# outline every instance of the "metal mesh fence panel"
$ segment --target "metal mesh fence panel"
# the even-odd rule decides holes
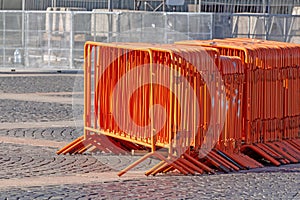
[[[0,29],[2,37],[1,42],[1,57],[0,59],[1,65],[6,65],[11,64],[13,63],[14,53],[17,48],[20,53],[24,52],[23,46],[24,42],[24,33],[23,31],[24,25],[22,22],[24,18],[22,17],[24,17],[21,12],[4,12],[0,14]]]
[[[239,13],[243,12],[254,13],[285,14],[291,14],[294,7],[300,7],[300,0],[278,0],[274,1],[268,0],[185,0],[183,5],[180,6],[160,6],[157,11],[162,11],[164,7],[166,11],[171,12],[175,11],[179,12],[183,11],[198,12],[200,7],[200,12],[228,13]],[[22,10],[23,6],[21,1],[24,1],[24,10],[45,10],[49,7],[60,7],[83,8],[88,11],[92,11],[94,9],[107,9],[110,7],[113,9],[121,9],[132,10],[136,8],[135,5],[139,4],[138,9],[141,10],[147,10],[151,11],[161,4],[163,0],[114,0],[109,2],[111,2],[110,6],[108,5],[109,0],[9,0],[0,0],[0,10]]]
[[[83,49],[85,41],[97,41],[112,42],[116,41],[123,42],[144,42],[171,43],[179,40],[188,39],[189,35],[196,36],[192,39],[204,39],[211,38],[211,29],[206,28],[212,25],[212,15],[197,15],[198,17],[187,14],[175,14],[139,12],[98,12],[96,9],[94,12],[56,11],[4,11],[0,12],[0,34],[2,35],[1,42],[0,67],[27,68],[42,68],[46,69],[65,68],[71,69],[76,68],[81,68],[83,63]],[[15,56],[16,51],[22,60],[15,60]]]
[[[159,13],[135,11],[121,12],[103,12],[103,10],[95,10],[94,12],[80,11],[0,11],[0,33],[1,37],[0,42],[1,47],[0,54],[0,67],[29,68],[40,68],[53,69],[57,68],[74,69],[78,69],[82,67],[83,61],[83,49],[85,41],[124,42],[139,42],[172,43],[179,40],[196,39],[207,39],[229,37],[244,37],[300,43],[300,15],[275,15],[241,14],[185,13]]]
[[[44,60],[44,56],[48,51],[48,41],[50,44],[50,36],[46,30],[50,27],[44,22],[48,21],[46,19],[48,16],[43,13],[27,13],[25,21],[26,25],[25,34],[25,48],[24,46],[25,51],[24,58],[25,62],[24,65],[34,67],[39,67],[45,65],[43,62]]]
[[[247,13],[245,14],[232,14],[232,37],[243,37],[261,39],[273,40],[287,42],[300,43],[300,15],[267,15],[251,14]]]

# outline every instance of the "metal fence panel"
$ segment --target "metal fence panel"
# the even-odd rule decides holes
[[[2,35],[0,57],[0,67],[21,68],[45,68],[49,69],[58,68],[81,68],[83,61],[83,47],[86,40],[112,42],[117,41],[130,42],[147,42],[170,43],[179,40],[188,39],[189,35],[196,36],[192,39],[203,39],[212,38],[211,29],[206,28],[212,26],[211,15],[187,14],[139,12],[98,12],[97,10],[93,12],[57,11],[0,11],[0,34]],[[15,62],[14,58],[14,54],[17,49],[22,57],[22,62]]]
[[[43,54],[44,56],[48,51],[48,47],[47,49],[48,41],[50,44],[50,34],[47,32],[46,27],[48,26],[45,22],[47,16],[43,13],[28,13],[24,16],[26,16],[25,21],[25,37],[24,56],[25,66],[35,67],[39,67],[45,65],[43,62],[44,58]]]
[[[241,14],[232,14],[232,37],[245,37],[252,38],[273,40],[287,42],[300,43],[300,15],[265,15],[255,14],[243,13]]]
[[[139,28],[140,27],[135,27],[135,28],[139,33],[140,38],[138,39],[142,42],[157,43],[165,43],[168,41],[167,34],[166,36],[167,31],[165,28],[165,19],[166,15],[163,13],[157,13],[147,12],[147,13],[140,15],[142,16],[141,21],[142,27],[141,25],[142,30],[138,30]],[[130,32],[135,32],[135,30],[130,30]]]
[[[212,23],[212,14],[207,14],[202,17],[198,17],[200,16],[196,14],[192,14],[194,15],[189,15],[189,21],[188,23],[189,27],[188,31],[189,35],[190,38],[197,39],[209,39],[213,36],[211,36],[213,24]]]
[[[184,5],[175,7],[176,11],[193,11],[198,10],[200,3],[201,12],[212,12],[227,13],[242,12],[261,13],[284,14],[291,14],[293,8],[300,5],[300,0],[277,0],[275,1],[267,0],[201,0],[185,0]],[[49,7],[77,7],[84,8],[89,11],[96,9],[108,9],[108,0],[25,0],[25,10],[45,10]],[[0,9],[7,10],[22,9],[22,0],[0,0]],[[110,2],[113,9],[134,9],[134,0],[115,0]],[[155,7],[162,2],[157,1],[153,1],[149,0],[147,4],[141,3],[140,9],[145,11],[145,5],[150,5],[153,7]],[[169,11],[173,11],[174,7],[171,6],[166,9]],[[147,6],[147,9],[151,11],[150,6]],[[161,8],[158,10],[162,10]]]
[[[196,39],[207,39],[227,37],[243,37],[267,39],[290,42],[300,43],[300,16],[296,15],[275,15],[241,14],[189,13],[167,13],[137,12],[133,11],[125,12],[100,12],[96,10],[95,12],[69,11],[65,12],[59,11],[0,11],[0,33],[1,37],[0,42],[0,67],[10,68],[14,67],[27,68],[44,68],[51,69],[55,68],[76,69],[81,68],[83,63],[83,46],[86,41],[123,42],[143,42],[172,43],[179,40]],[[15,53],[20,54],[22,58],[16,62]]]
[[[270,16],[268,19],[268,32],[267,39],[271,40],[284,41],[282,42],[288,41],[286,42],[291,42],[288,35],[292,33],[288,33],[288,30],[294,26],[290,23],[293,19],[292,17],[286,16]]]
[[[289,42],[296,43],[300,44],[300,16],[295,16],[293,17],[284,19],[283,26],[285,27],[284,30],[285,32],[286,30],[286,35],[285,40]]]
[[[216,38],[223,38],[232,37],[232,29],[233,19],[232,14],[228,13],[221,13],[223,14],[218,13],[214,13],[213,16],[213,31],[212,29],[213,36],[211,37]]]
[[[9,13],[1,13],[0,16],[0,30],[2,35],[2,39],[0,43],[1,45],[2,52],[0,60],[1,64],[1,65],[5,65],[9,64],[13,62],[13,55],[15,50],[17,49],[21,52],[23,52],[22,45],[23,47],[24,40],[23,33],[22,29],[23,29],[22,17],[23,17],[22,13],[11,12]]]

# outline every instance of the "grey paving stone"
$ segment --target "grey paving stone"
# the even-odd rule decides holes
[[[15,129],[7,129],[9,130],[4,129],[0,129],[0,136],[18,137],[21,138],[41,139],[55,141],[72,141],[82,135],[83,135],[83,130],[82,128],[70,127],[51,127],[47,128],[33,128],[27,129],[23,128]]]
[[[38,93],[53,92],[72,92],[75,86],[77,91],[83,91],[83,86],[75,83],[83,83],[83,77],[73,76],[67,76],[63,74],[61,75],[57,74],[57,76],[25,76],[27,75],[22,76],[0,77],[0,92],[9,93],[33,93],[40,92]]]
[[[23,145],[5,144],[1,144],[2,151],[0,153],[1,160],[0,165],[0,179],[20,178],[25,177],[47,176],[60,175],[65,175],[80,174],[90,172],[104,172],[112,170],[102,163],[93,156],[87,155],[77,155],[73,156],[65,155],[56,155],[56,151],[57,149],[45,147],[35,147]]]
[[[73,120],[72,105],[55,103],[41,102],[31,102],[27,101],[7,100],[5,99],[0,101],[0,105],[1,109],[0,113],[2,117],[0,119],[0,123],[7,123],[7,122],[11,123],[18,122],[31,122],[54,121],[68,121]]]
[[[222,180],[218,181],[214,179],[220,175],[202,176],[163,176],[146,178],[141,180],[121,181],[102,183],[75,185],[66,185],[43,187],[30,187],[31,194],[38,193],[42,191],[44,196],[55,193],[64,192],[64,194],[71,198],[86,199],[90,198],[95,199],[103,198],[124,199],[138,199],[142,198],[153,199],[292,199],[299,193],[300,177],[299,172],[285,172],[287,173],[270,172],[262,174],[254,172],[247,174],[229,174],[222,177]],[[13,191],[1,191],[2,197],[5,193],[9,198],[13,193]],[[295,177],[296,182],[292,183],[288,181],[291,177]],[[27,195],[28,193],[25,188],[21,190],[21,194]],[[236,188],[235,182],[239,183],[243,186]],[[269,188],[269,184],[273,185],[274,189],[270,190]],[[207,182],[211,183],[211,187],[206,185]],[[281,182],[276,178],[280,176]],[[77,196],[79,191],[82,196]],[[283,194],[282,191],[289,191]],[[227,189],[229,185],[231,189]]]

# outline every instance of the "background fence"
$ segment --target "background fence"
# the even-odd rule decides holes
[[[290,42],[300,43],[300,16],[296,15],[276,15],[254,14],[199,13],[184,13],[128,12],[117,12],[111,13],[100,10],[94,10],[94,12],[68,11],[0,11],[0,33],[2,36],[0,39],[0,67],[9,68],[45,68],[49,69],[58,68],[73,69],[82,67],[83,59],[83,46],[86,41],[100,41],[113,42],[122,41],[170,43],[180,40],[193,39],[207,39],[229,37],[244,37],[276,40]]]
[[[166,8],[169,11],[173,11],[175,7],[177,11],[198,11],[200,6],[202,12],[237,13],[242,12],[259,13],[282,14],[291,14],[294,7],[300,6],[300,0],[185,0],[183,5],[174,7],[171,6]],[[159,5],[163,0],[103,0],[0,0],[0,10],[45,10],[49,7],[77,7],[86,9],[87,11],[91,11],[94,9],[101,9],[108,8],[108,4],[110,1],[110,6],[114,9],[126,9],[133,10],[134,8],[135,2],[141,2],[140,9],[145,11],[145,2],[149,5],[155,7]],[[146,6],[146,10],[150,10],[150,6]],[[162,7],[158,10],[162,11]]]

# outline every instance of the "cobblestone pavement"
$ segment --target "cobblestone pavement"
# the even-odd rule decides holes
[[[299,189],[300,185],[300,178],[299,174],[300,170],[299,165],[293,169],[278,172],[258,173],[252,172],[245,174],[238,173],[234,174],[205,175],[199,176],[161,176],[138,179],[126,180],[121,180],[87,184],[59,185],[40,187],[30,187],[18,189],[13,188],[8,191],[4,191],[0,196],[4,198],[9,197],[15,199],[22,198],[51,199],[122,199],[127,198],[138,199],[142,198],[153,199],[300,199],[300,193]]]
[[[42,176],[58,176],[73,174],[93,172],[101,172],[110,171],[111,169],[99,162],[96,157],[86,155],[64,156],[59,156],[55,154],[56,149],[51,148],[47,147],[38,147],[27,145],[5,144],[1,144],[2,150],[0,153],[0,179],[21,178],[27,177]]]
[[[0,102],[1,112],[1,117],[0,123],[7,122],[36,122],[55,121],[64,120],[62,121],[73,120],[72,111],[72,106],[70,105],[56,103],[38,102],[19,101],[2,99]]]
[[[1,79],[0,86],[0,91],[4,93],[17,93],[15,94],[24,93],[32,93],[36,92],[40,93],[51,92],[73,92],[74,83],[81,82],[83,81],[83,76],[78,75],[60,74],[62,75],[56,74],[42,74],[38,75],[34,74],[26,74],[22,75],[18,74],[13,76],[7,75],[1,75],[0,78]],[[81,89],[84,87],[82,85]]]
[[[183,176],[174,174],[161,175],[154,177],[145,177],[142,172],[159,162],[154,159],[150,159],[138,166],[130,173],[121,178],[117,177],[116,170],[123,168],[140,157],[110,155],[99,153],[94,154],[89,153],[82,155],[55,155],[58,148],[82,135],[82,127],[76,127],[74,121],[78,116],[83,105],[78,104],[75,111],[72,98],[82,98],[82,75],[78,74],[0,74],[0,90],[1,94],[0,101],[0,144],[2,148],[0,154],[0,199],[138,199],[142,198],[157,199],[300,199],[300,164],[297,164],[244,171],[237,173],[211,175]],[[76,95],[72,93],[75,87]]]
[[[42,139],[56,141],[65,141],[69,142],[77,138],[82,135],[83,131],[83,129],[82,128],[70,127],[60,127],[56,128],[49,127],[45,128],[31,128],[25,129],[27,128],[11,129],[0,129],[0,136],[5,136],[23,138],[27,138]]]

